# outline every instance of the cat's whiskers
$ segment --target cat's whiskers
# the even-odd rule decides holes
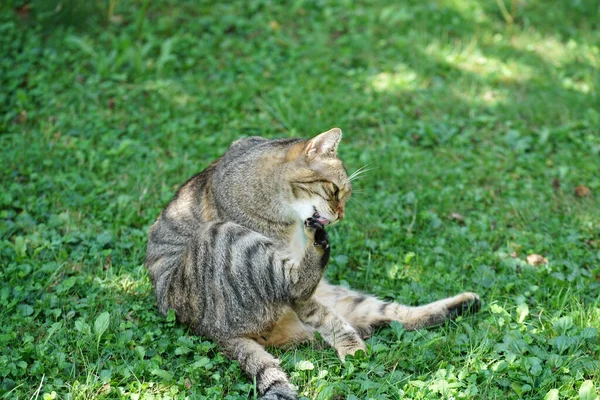
[[[366,168],[371,164],[369,163],[368,163],[358,169],[348,177],[349,181],[351,181],[351,182],[357,179],[362,175],[367,172],[372,170],[375,168]]]
[[[362,210],[368,211],[367,207],[355,197],[351,197],[348,201],[349,202],[353,200],[359,205],[364,209]]]

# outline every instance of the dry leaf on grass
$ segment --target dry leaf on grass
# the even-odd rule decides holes
[[[588,187],[583,185],[580,185],[575,188],[575,195],[578,197],[588,197],[591,195],[591,191]]]
[[[110,254],[106,257],[103,267],[103,270],[108,270],[112,265],[112,258]]]
[[[556,192],[560,190],[560,180],[558,178],[554,178],[552,182],[552,186],[554,191]]]
[[[16,6],[14,10],[21,19],[28,19],[30,15],[31,11],[31,7],[29,3],[26,2],[20,6]]]
[[[454,212],[450,214],[448,218],[452,220],[454,220],[461,224],[464,223],[464,218],[461,214]]]
[[[27,111],[25,110],[21,110],[15,119],[15,123],[20,124],[22,124],[26,122],[27,120]]]
[[[536,266],[548,264],[548,260],[544,257],[540,255],[536,254],[530,254],[532,255],[527,256],[527,260],[528,264],[532,266]]]
[[[115,15],[111,15],[109,18],[110,22],[111,22],[118,25],[123,23],[124,19],[123,15],[117,14]]]

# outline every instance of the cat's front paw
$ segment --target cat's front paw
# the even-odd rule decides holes
[[[324,225],[320,223],[317,219],[313,218],[309,218],[305,221],[304,226],[305,234],[308,240],[313,242],[314,246],[320,247],[324,250],[329,249],[329,238],[327,233],[324,228]]]
[[[352,339],[344,341],[338,345],[336,345],[336,349],[338,356],[343,363],[347,355],[355,355],[356,351],[361,351],[366,354],[366,346],[364,342],[356,334],[356,337]]]

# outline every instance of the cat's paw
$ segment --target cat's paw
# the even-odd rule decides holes
[[[479,311],[481,307],[481,301],[478,295],[474,293],[468,292],[464,292],[452,298],[453,302],[448,308],[448,313],[449,318],[455,318],[461,315],[470,314],[475,313]]]
[[[364,342],[360,338],[357,333],[356,337],[345,341],[336,346],[336,349],[338,356],[343,363],[347,355],[355,356],[356,352],[361,351],[366,355],[366,346]]]
[[[304,223],[305,227],[304,228],[305,234],[308,240],[313,242],[314,246],[320,247],[324,250],[329,249],[329,238],[327,233],[324,228],[324,225],[320,223],[317,219],[313,218],[309,218]]]
[[[295,391],[286,385],[276,385],[271,388],[258,399],[261,400],[296,400],[297,398]]]

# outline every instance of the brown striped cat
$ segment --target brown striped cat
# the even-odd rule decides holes
[[[415,308],[387,301],[326,283],[322,277],[330,255],[329,239],[325,227],[344,218],[344,207],[351,194],[351,182],[336,151],[343,132],[335,127],[309,140],[295,139],[270,140],[258,137],[243,138],[233,143],[224,155],[199,174],[184,183],[150,229],[145,263],[152,280],[160,313],[165,314],[173,308],[179,321],[190,326],[194,333],[213,339],[255,381],[262,399],[295,399],[296,395],[278,361],[264,349],[264,345],[279,345],[311,339],[315,330],[336,350],[339,358],[366,349],[362,339],[370,334],[372,327],[395,321],[401,322],[406,329],[416,329],[441,323],[448,319],[479,308],[479,297],[472,293],[464,293]]]

